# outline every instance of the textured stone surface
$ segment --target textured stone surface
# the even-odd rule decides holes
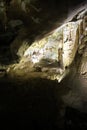
[[[35,41],[29,48],[25,51],[24,56],[19,63],[26,62],[25,58],[26,59],[27,58],[27,63],[28,61],[31,62],[36,68],[40,67],[42,72],[46,70],[47,71],[50,73],[51,73],[51,78],[48,73],[48,77],[52,79],[55,80],[55,79],[59,80],[59,77],[61,80],[61,76],[63,79],[67,73],[65,69],[65,68],[70,66],[71,65],[73,61],[79,45],[79,36],[78,38],[79,32],[79,23],[81,22],[70,22],[65,24],[59,29],[57,29],[49,35],[44,38],[40,40]]]
[[[48,74],[48,78],[53,80],[57,79],[58,80],[64,78],[68,71],[66,68],[67,67],[69,67],[73,62],[77,52],[77,49],[79,54],[82,54],[86,45],[86,21],[85,19],[84,21],[84,16],[86,20],[86,9],[84,12],[78,14],[77,17],[79,17],[77,21],[72,21],[65,24],[59,28],[58,28],[49,34],[44,37],[44,38],[36,40],[32,44],[25,52],[24,55],[23,59],[22,57],[20,63],[25,63],[29,61],[36,69],[37,72],[37,70],[43,73],[44,72]]]
[[[18,32],[18,35],[13,42],[10,47],[13,58],[14,60],[16,56],[20,58],[20,61],[14,69],[15,71],[17,70],[20,74],[20,72],[25,70],[25,72],[28,65],[29,67],[29,72],[34,71],[42,73],[46,73],[48,75],[47,78],[55,80],[56,78],[58,81],[59,77],[61,80],[61,76],[63,79],[67,73],[69,69],[69,67],[73,64],[76,54],[77,53],[82,54],[86,45],[86,22],[87,18],[86,15],[87,11],[86,9],[86,5],[83,6],[85,7],[82,7],[75,11],[74,10],[75,14],[71,15],[71,21],[69,17],[68,21],[70,22],[67,22],[64,24],[59,28],[59,24],[57,28],[41,38],[42,37],[35,38],[33,43],[27,39],[28,35],[29,35],[25,26],[21,28]],[[22,11],[26,12],[27,16],[26,14],[26,18],[27,18],[29,14],[27,14],[26,9],[26,6],[32,3],[30,2],[32,1],[17,1],[17,2],[13,0],[10,4],[10,7],[12,7],[12,5],[18,5],[17,8],[18,9],[21,11],[20,9],[21,7]],[[21,12],[21,13],[19,13],[24,15],[25,13]],[[20,21],[20,17],[18,15],[19,19]],[[18,11],[16,10],[12,9],[14,10],[13,11]],[[35,10],[33,6],[33,10]],[[17,12],[13,13],[15,14]],[[24,20],[23,23],[24,25]],[[30,67],[29,65],[30,63]]]
[[[78,27],[78,23],[74,22],[69,22],[71,23],[64,24],[62,28],[58,30],[58,29],[54,31],[51,35],[47,36],[44,38],[38,41],[36,41],[25,51],[24,56],[28,57],[30,61],[31,60],[33,63],[37,63],[41,60],[44,59],[53,60],[55,63],[57,60],[57,63],[60,59],[59,60],[59,55],[61,55],[61,62],[63,62],[64,67],[65,66],[69,66],[72,62],[73,60],[78,47],[78,34],[79,36]],[[62,48],[61,52],[58,52],[60,48],[61,50]]]
[[[87,71],[87,47],[84,51],[84,53],[83,53],[80,65],[79,69],[79,73],[82,75],[86,75]]]
[[[17,36],[14,40],[10,46],[11,53],[14,60],[16,57],[20,57],[18,58],[22,57],[25,51],[29,46],[28,47],[28,42],[26,41],[29,41],[25,38],[27,33],[27,29],[23,27],[18,31],[18,35]]]
[[[67,66],[68,67],[73,61],[78,48],[78,45],[79,41],[78,43],[79,39],[79,32],[78,27],[79,27],[78,23],[74,22],[69,22],[71,23],[66,24],[64,28],[63,29],[63,66],[66,67]]]

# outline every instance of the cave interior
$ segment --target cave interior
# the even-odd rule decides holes
[[[0,125],[4,128],[5,126],[8,130],[9,126],[13,129],[20,128],[25,129],[29,128],[30,130],[37,129],[35,128],[44,130],[48,129],[53,130],[59,129],[68,130],[78,129],[87,130],[87,66],[87,53],[87,27],[87,13],[86,8],[84,9],[85,5],[87,5],[87,1],[81,0],[45,0],[47,1],[41,0],[0,0],[0,118],[1,120]],[[68,46],[64,46],[64,44],[69,42],[74,41],[74,46],[71,50],[71,59],[67,58],[68,52],[66,52]],[[61,41],[61,29],[63,34],[63,56],[62,53],[61,47],[56,51],[56,46],[60,45],[56,43],[56,39]],[[48,46],[52,42],[54,49],[51,53],[50,49],[46,50]],[[44,47],[45,56],[41,55]],[[66,36],[70,35],[71,39],[67,40]],[[56,33],[53,31],[60,28],[60,30]],[[77,46],[78,42],[81,43],[81,47]],[[72,34],[68,33],[71,28]],[[84,23],[85,18],[85,27],[81,24]],[[37,48],[40,51],[37,54]],[[39,59],[40,55],[43,59]],[[56,58],[55,62],[52,58]],[[63,33],[65,28],[65,34]],[[52,39],[54,35],[54,40]],[[33,59],[31,63],[32,57]],[[39,60],[39,62],[36,61]],[[65,62],[68,61],[68,63]]]

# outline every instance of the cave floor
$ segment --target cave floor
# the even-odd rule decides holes
[[[43,79],[38,77],[24,78],[18,75],[13,76],[13,78],[11,74],[10,76],[6,75],[5,76],[0,78],[0,117],[2,120],[2,122],[6,120],[7,121],[8,120],[12,122],[13,125],[15,121],[15,126],[18,125],[18,126],[27,127],[34,129],[35,127],[39,129],[64,129],[83,128],[83,129],[87,128],[86,124],[87,122],[87,115],[83,113],[87,113],[87,85],[86,87],[87,80],[80,76],[74,75],[70,78],[70,74],[64,78],[62,82],[58,83],[57,80],[53,81],[48,79],[43,78]],[[26,76],[24,74],[23,76],[28,77],[27,73]]]

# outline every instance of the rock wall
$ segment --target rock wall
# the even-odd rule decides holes
[[[23,62],[25,56],[25,60],[27,58],[33,65],[41,68],[41,72],[42,71],[44,67],[48,69],[48,71],[53,70],[51,69],[55,70],[54,73],[57,73],[59,75],[63,75],[67,69],[66,70],[67,66],[69,68],[73,62],[75,58],[77,52],[79,54],[77,55],[82,55],[82,54],[84,50],[85,45],[86,47],[86,17],[87,19],[86,14],[87,11],[86,10],[77,14],[76,17],[77,20],[75,21],[71,20],[73,21],[64,24],[59,28],[55,30],[48,35],[47,35],[43,38],[39,40],[35,40],[35,42],[25,51],[24,56],[21,60],[20,62]],[[56,75],[54,79],[58,79],[58,77]]]
[[[55,80],[55,79],[59,80],[60,76],[63,76],[63,78],[66,74],[67,68],[71,68],[70,67],[75,59],[76,54],[81,55],[83,54],[85,46],[86,46],[87,24],[87,4],[86,4],[73,12],[69,18],[63,22],[65,23],[63,25],[61,21],[62,26],[61,26],[57,23],[58,26],[54,30],[47,34],[44,33],[44,35],[42,38],[40,37],[33,39],[33,42],[29,41],[29,35],[31,35],[32,31],[28,34],[29,29],[30,29],[28,25],[28,29],[27,29],[23,20],[24,19],[20,19],[19,15],[21,16],[21,17],[26,15],[26,17],[29,21],[28,16],[32,19],[34,23],[41,27],[40,25],[44,22],[40,23],[34,22],[38,20],[36,20],[29,11],[31,11],[28,9],[32,9],[37,12],[40,11],[31,3],[36,1],[20,1],[22,0],[16,1],[12,0],[10,3],[10,7],[8,7],[8,13],[11,9],[13,12],[15,12],[11,14],[12,17],[12,14],[16,15],[17,11],[19,11],[18,17],[16,17],[13,19],[10,17],[8,17],[9,19],[8,25],[14,30],[17,28],[18,28],[17,32],[18,36],[15,39],[10,46],[11,54],[12,52],[13,59],[15,59],[15,56],[20,57],[20,60],[19,65],[20,67],[22,62],[24,67],[27,61],[28,62],[33,65],[31,65],[33,69],[30,70],[36,71],[40,71],[41,73],[46,72],[47,72],[47,75],[54,75],[52,79]],[[48,21],[49,18],[48,15],[47,15],[45,20]],[[35,35],[37,33],[34,31],[33,35]],[[15,26],[11,24],[14,22],[15,24]],[[48,22],[48,24],[51,23],[53,22]],[[41,14],[43,12],[42,10]],[[33,6],[32,8],[30,7]],[[13,11],[12,9],[13,6]]]
[[[79,42],[78,43],[79,39],[78,34],[79,36],[79,29],[78,31],[79,26],[78,22],[69,22],[71,23],[67,23],[60,28],[61,29],[56,29],[51,35],[47,36],[44,38],[38,41],[36,41],[25,51],[24,56],[28,57],[33,63],[37,63],[41,61],[42,60],[49,60],[53,62],[62,62],[58,64],[63,64],[64,68],[70,65],[72,62],[74,58],[79,45],[78,46]],[[61,52],[59,52],[60,50],[61,48]],[[61,59],[59,58],[60,56],[61,58]]]

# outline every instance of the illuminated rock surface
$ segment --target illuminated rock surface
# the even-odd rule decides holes
[[[86,45],[86,39],[85,30],[83,25],[84,21],[84,19],[82,20],[78,20],[75,22],[72,21],[65,24],[59,28],[55,30],[41,39],[38,38],[24,53],[24,55],[21,59],[19,63],[14,69],[15,71],[19,71],[19,74],[22,69],[25,70],[26,72],[26,68],[30,73],[34,72],[36,75],[41,74],[41,78],[42,77],[48,78],[53,80],[57,79],[59,82],[69,73],[70,67],[73,63],[75,56],[78,51],[79,54],[83,53],[84,48]],[[19,54],[21,54],[20,51],[19,52],[18,50]],[[26,66],[30,65],[29,66],[29,67]],[[23,72],[25,73],[23,70],[22,74]],[[23,49],[18,49],[21,50]],[[36,70],[36,74],[35,72]],[[22,54],[23,56],[23,53]]]
[[[16,38],[13,41],[10,46],[11,54],[12,54],[12,58],[16,60],[17,57],[21,58],[20,59],[19,63],[11,65],[10,64],[8,68],[7,66],[7,73],[9,74],[11,71],[18,74],[19,75],[25,74],[28,70],[29,73],[27,77],[31,77],[32,74],[35,73],[34,77],[35,76],[39,75],[37,76],[44,78],[44,77],[48,79],[56,80],[56,79],[60,82],[69,72],[70,71],[70,67],[73,66],[75,57],[77,53],[80,55],[82,55],[85,47],[86,45],[86,32],[87,34],[86,28],[87,24],[86,23],[87,18],[86,14],[87,12],[86,8],[86,4],[83,5],[85,6],[82,6],[77,9],[71,13],[71,16],[69,16],[63,25],[58,28],[58,27],[49,33],[44,35],[41,38],[40,36],[35,38],[34,40],[29,40],[28,35],[28,29],[30,28],[27,29],[24,24],[25,24],[23,19],[20,20],[20,16],[16,17],[17,20],[13,20],[14,24],[13,26],[12,23],[12,19],[11,22],[10,20],[8,24],[11,29],[18,29]],[[14,11],[14,15],[16,14],[15,10],[21,10],[19,11],[23,14],[23,18],[26,13],[26,16],[25,21],[30,12],[29,13],[27,9],[33,10],[32,9],[38,13],[37,8],[34,7],[34,2],[37,2],[35,1],[19,1],[15,2],[14,0],[10,2],[10,6],[8,7],[8,11],[7,16],[5,15],[3,16],[6,17],[12,18],[12,15],[8,15],[10,14],[9,12],[11,8],[12,10],[13,5],[15,6],[12,11]],[[7,7],[5,7],[5,5],[2,1],[3,5],[3,14],[5,14],[5,11],[4,8],[7,9]],[[17,7],[14,5],[18,5]],[[24,15],[23,13],[22,11],[24,11]]]

